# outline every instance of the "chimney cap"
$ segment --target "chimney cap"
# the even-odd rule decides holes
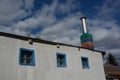
[[[84,16],[80,18],[81,21],[84,17],[86,20],[86,17]]]

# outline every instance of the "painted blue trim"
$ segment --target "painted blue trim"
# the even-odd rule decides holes
[[[56,53],[56,63],[58,68],[66,68],[67,66],[66,54],[60,53]],[[63,65],[59,65],[58,62],[58,58],[57,60],[58,56],[63,56],[64,60],[63,58]]]
[[[81,57],[82,68],[85,69],[89,69],[90,68],[89,64],[89,60],[88,57]],[[84,64],[83,66],[83,62],[84,60]]]
[[[28,66],[35,66],[35,54],[34,50],[31,49],[21,48],[19,50],[19,65]],[[32,57],[31,55],[32,60],[31,64],[23,63],[21,63],[22,54],[21,51],[28,51],[32,52]],[[29,58],[24,58],[27,59],[31,59]]]

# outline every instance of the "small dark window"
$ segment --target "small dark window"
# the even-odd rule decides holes
[[[57,67],[67,67],[66,60],[66,54],[57,53]]]
[[[35,66],[35,61],[34,54],[34,50],[32,50],[20,48],[20,54],[19,61],[20,65],[24,65]]]
[[[85,69],[89,69],[89,65],[88,58],[84,57],[81,57],[82,64],[82,68]]]

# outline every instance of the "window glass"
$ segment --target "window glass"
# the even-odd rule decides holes
[[[82,64],[82,68],[85,69],[89,69],[89,62],[87,57],[81,57]]]
[[[35,50],[26,49],[20,48],[20,54],[19,58],[20,60],[19,61],[20,65],[27,65],[34,66],[35,64],[34,51]]]
[[[67,67],[66,60],[66,54],[58,53],[57,54],[57,67]]]

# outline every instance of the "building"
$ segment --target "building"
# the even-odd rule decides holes
[[[29,37],[21,36],[13,34],[2,32],[0,32],[0,79],[3,80],[105,80],[104,70],[102,56],[106,53],[92,49],[88,49],[77,46],[60,43],[53,42]]]
[[[44,40],[27,37],[20,36],[6,33],[0,32],[0,75],[1,80],[40,80],[38,79],[47,80],[76,80],[105,80],[103,65],[102,56],[103,53],[99,51],[86,49],[75,46],[64,44],[47,41]]]
[[[120,66],[114,66],[109,64],[105,64],[104,66],[105,72],[106,80],[120,80]]]

